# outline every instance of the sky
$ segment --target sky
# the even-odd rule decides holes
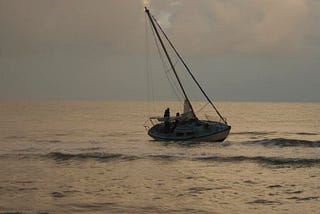
[[[143,7],[147,5],[163,27],[177,48],[181,53],[209,96],[218,101],[266,101],[289,102],[320,102],[320,0],[314,0],[150,0],[24,0],[0,0],[0,99],[5,100],[28,99],[62,100],[66,99],[79,100],[146,100],[149,89],[146,68],[146,43],[151,37],[146,36],[146,18]],[[164,92],[162,100],[171,99],[167,86],[158,84],[159,90]],[[149,51],[149,61],[155,61],[158,57],[156,51]],[[155,82],[163,83],[158,78]]]

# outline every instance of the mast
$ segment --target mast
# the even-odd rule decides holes
[[[174,51],[180,60],[183,64],[187,71],[199,88],[200,90],[207,100],[211,105],[221,119],[226,125],[227,123],[226,121],[215,106],[211,100],[207,95],[199,83],[196,79],[191,71],[185,62],[171,42],[166,34],[155,18],[152,16],[153,19],[165,37],[166,39],[169,43],[171,47]]]
[[[163,42],[159,33],[152,17],[149,10],[145,6],[145,12],[147,13],[148,17],[149,18],[153,28],[154,29],[162,47],[167,58],[172,69],[177,80],[185,98],[185,99],[190,107],[191,109],[191,111],[195,118],[196,118],[196,116],[194,112],[193,108],[189,99],[181,82],[175,68],[169,55]],[[158,26],[158,23],[157,24]]]

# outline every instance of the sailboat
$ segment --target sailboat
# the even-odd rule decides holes
[[[229,134],[231,127],[227,122],[227,121],[221,114],[207,95],[177,50],[173,45],[155,17],[150,12],[146,6],[145,11],[149,20],[150,20],[151,26],[156,38],[159,42],[172,71],[184,98],[183,113],[175,116],[170,116],[170,108],[166,109],[163,116],[151,117],[148,119],[151,121],[152,127],[148,129],[148,135],[156,140],[165,141],[193,141],[216,142],[221,142],[225,140]],[[165,39],[175,54],[182,63],[187,73],[191,78],[204,96],[210,105],[216,112],[220,119],[219,121],[215,121],[207,119],[199,119],[195,112],[192,104],[180,79],[173,62],[164,43],[163,38]]]

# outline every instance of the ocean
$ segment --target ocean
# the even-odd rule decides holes
[[[148,136],[144,126],[150,112],[150,105],[146,102],[110,101],[0,101],[0,213],[320,213],[320,103],[270,103],[248,102],[218,102],[217,105],[232,127],[229,137],[222,143],[190,142],[155,142]],[[169,103],[158,102],[156,106],[160,116],[168,105],[179,105],[175,103]]]

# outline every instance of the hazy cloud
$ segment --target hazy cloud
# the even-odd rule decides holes
[[[298,52],[304,49],[309,42],[309,37],[319,39],[319,26],[320,2],[313,0],[232,0],[228,1],[220,0],[202,0],[198,1],[190,0],[156,0],[152,1],[142,0],[94,0],[90,1],[84,0],[30,0],[26,1],[20,0],[0,0],[0,33],[1,55],[8,55],[22,54],[26,52],[39,52],[52,49],[89,48],[108,50],[107,52],[126,52],[131,53],[143,50],[144,40],[144,20],[143,5],[148,4],[159,21],[163,25],[179,47],[194,54],[231,52],[232,53],[267,53],[272,54]]]
[[[232,0],[228,1],[220,0],[206,0],[198,1],[186,0],[175,1],[175,4],[167,4],[168,8],[160,7],[154,10],[160,10],[171,11],[170,18],[170,22],[173,27],[169,32],[179,39],[179,46],[184,47],[188,44],[190,50],[196,51],[199,53],[207,52],[212,53],[231,52],[238,53],[250,53],[254,54],[261,53],[275,54],[297,52],[305,48],[310,31],[317,29],[310,29],[311,25],[315,20],[314,14],[320,13],[319,7],[315,7],[316,1],[298,0],[240,0]],[[314,32],[319,36],[319,32]]]

